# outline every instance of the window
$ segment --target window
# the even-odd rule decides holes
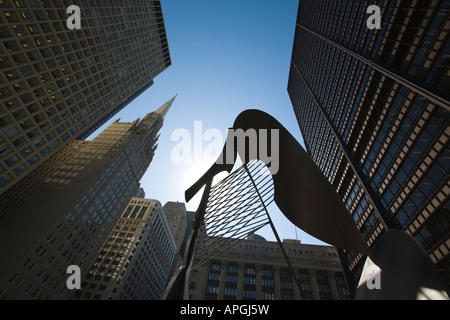
[[[337,289],[340,299],[350,299],[350,294],[346,281],[342,272],[335,272],[335,280]]]
[[[206,289],[207,294],[208,293],[217,294],[219,290],[218,286],[208,285]]]
[[[220,261],[218,262],[213,262],[211,265],[210,270],[219,271],[221,271],[221,265]]]
[[[273,277],[273,271],[271,267],[264,267],[262,271],[262,276],[271,277]]]
[[[262,286],[273,287],[274,285],[274,280],[272,279],[262,279]]]
[[[210,280],[220,280],[220,273],[209,273],[208,278]]]
[[[226,281],[229,282],[237,283],[238,281],[238,275],[233,275],[227,274],[226,277]]]
[[[5,160],[5,163],[10,167],[12,167],[16,162],[17,164],[18,160],[17,156],[14,155]]]
[[[244,274],[252,275],[256,275],[256,270],[254,266],[246,266],[245,271],[244,269]]]
[[[239,272],[239,268],[237,264],[230,264],[227,269],[227,273],[237,273]]]
[[[274,292],[270,292],[262,291],[262,294],[261,299],[264,300],[275,300],[275,294]]]
[[[293,288],[292,278],[288,268],[282,267],[280,270],[280,285],[281,299],[286,300],[290,300],[294,299],[294,295]]]
[[[300,285],[301,295],[304,299],[311,300],[313,299],[312,287],[311,286],[311,281],[309,273],[307,269],[299,269],[298,274],[298,280]]]
[[[7,130],[4,132],[7,137],[10,138],[11,138],[18,134],[18,130],[14,127],[11,127],[11,128]]]
[[[19,164],[16,168],[13,169],[13,171],[16,175],[20,175],[25,169],[25,166],[23,164]]]
[[[256,297],[256,292],[253,290],[243,290],[243,298],[246,299],[255,299]]]
[[[237,289],[236,288],[226,287],[225,286],[224,295],[226,296],[231,296],[236,297],[237,293]],[[228,298],[230,297],[226,297]]]
[[[28,164],[31,165],[32,165],[38,161],[38,160],[37,156],[32,156],[28,159],[27,160]]]
[[[325,271],[317,271],[317,284],[319,288],[319,295],[321,300],[329,300],[332,298],[331,293],[331,289],[329,283],[328,277]]]
[[[2,186],[9,182],[11,179],[11,177],[7,174],[6,174],[0,177],[0,186]]]

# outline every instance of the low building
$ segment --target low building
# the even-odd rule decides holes
[[[267,241],[261,236],[256,235],[249,239],[243,240],[206,262],[196,260],[191,273],[189,288],[189,295],[192,300],[290,300],[302,299],[321,300],[334,300],[349,299],[350,295],[336,248],[328,246],[302,244],[297,240],[284,240],[283,244],[298,279],[299,286],[296,285],[295,280],[289,271],[288,265],[277,242]]]

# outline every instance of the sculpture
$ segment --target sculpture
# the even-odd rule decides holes
[[[445,287],[429,257],[421,251],[419,245],[401,230],[389,230],[376,241],[372,249],[369,249],[339,196],[320,170],[296,140],[276,119],[264,112],[252,109],[244,111],[236,118],[232,129],[246,131],[251,129],[258,133],[278,130],[279,141],[270,141],[271,139],[258,134],[258,147],[262,141],[267,144],[269,150],[278,150],[278,171],[272,173],[274,188],[274,200],[281,211],[293,224],[313,236],[338,248],[367,255],[371,258],[365,263],[369,266],[373,262],[385,270],[381,273],[381,286],[372,290],[364,284],[374,279],[363,272],[362,280],[355,296],[356,299],[410,299],[417,296],[423,286],[435,291],[433,297],[446,298]],[[228,138],[220,157],[203,176],[185,192],[186,201],[190,200],[201,188],[205,187],[202,198],[196,215],[194,227],[189,238],[183,264],[171,280],[164,296],[167,299],[187,299],[188,275],[191,269],[197,241],[203,221],[214,176],[223,171],[230,173],[236,161],[238,154],[244,166],[256,159],[265,161],[268,157],[260,157],[260,147],[256,152],[249,152],[250,147],[248,143],[240,144],[232,143],[233,149],[227,147],[232,141]],[[415,264],[421,268],[407,268],[407,264]],[[389,285],[383,285],[383,277],[390,281]],[[278,143],[277,148],[271,148],[274,143]],[[402,288],[408,280],[410,285]],[[235,161],[223,161],[231,158]],[[420,271],[426,270],[426,274]],[[404,255],[406,260],[402,260]]]

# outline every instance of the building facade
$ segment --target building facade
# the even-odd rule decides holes
[[[450,211],[450,181],[449,177],[450,159],[449,141],[450,79],[449,59],[450,1],[315,1],[301,0],[299,4],[288,86],[288,92],[309,154],[339,194],[369,246],[385,231],[392,228],[401,228],[411,235],[423,246],[446,281],[450,284]],[[358,282],[366,258],[358,253],[344,252],[344,259],[353,288]],[[380,5],[380,28],[369,28],[367,22],[371,15],[366,9],[371,5]]]
[[[350,298],[350,292],[346,283],[336,248],[328,246],[306,245],[297,240],[284,240],[283,244],[298,279],[299,285],[296,284],[289,270],[288,266],[277,242],[266,241],[263,237],[257,235],[251,240],[245,239],[205,263],[193,266],[190,278],[189,295],[191,300],[297,300],[301,299],[316,300],[341,300]]]
[[[170,56],[160,1],[88,1],[76,0],[68,2],[61,0],[5,0],[0,3],[1,10],[0,19],[0,80],[0,195],[75,139],[84,139],[153,84],[153,79],[171,64]],[[69,29],[66,22],[71,15],[65,11],[69,5],[79,5],[81,17],[81,29]]]
[[[170,229],[175,240],[176,245],[177,249],[177,253],[170,273],[170,277],[172,277],[178,267],[182,264],[184,248],[182,244],[186,245],[185,241],[185,237],[187,230],[187,215],[185,203],[179,202],[169,202],[164,205],[163,209],[169,224]]]
[[[166,215],[170,228],[175,239],[175,242],[177,247],[177,251],[180,252],[182,243],[186,232],[187,222],[186,208],[185,203],[181,202],[168,202],[164,205],[163,209]]]
[[[163,119],[174,99],[173,98],[159,109],[132,123],[114,122],[92,141],[73,141],[49,160],[1,196],[0,237],[0,271],[2,275],[0,282],[0,299],[50,299],[65,298],[70,292],[66,286],[66,268],[71,265],[77,265],[85,273],[107,236],[139,186],[139,181],[146,171],[154,155],[159,131],[163,123]]]
[[[193,226],[195,218],[196,212],[192,211],[186,211],[186,227],[185,232],[181,246],[180,250],[180,254],[183,259],[185,253],[187,242],[191,232],[193,231]]]
[[[177,249],[176,245],[160,202],[156,200],[134,197],[129,203],[105,241],[81,284],[81,290],[76,290],[73,297],[77,299],[112,300],[159,300],[164,292]]]

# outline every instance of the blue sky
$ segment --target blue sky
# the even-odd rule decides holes
[[[146,198],[157,199],[164,205],[168,201],[185,202],[184,193],[212,164],[215,159],[204,158],[202,162],[194,161],[190,164],[177,165],[171,158],[172,149],[179,143],[170,139],[176,129],[185,129],[194,134],[194,121],[201,121],[203,132],[209,129],[219,129],[226,137],[226,129],[231,126],[240,112],[250,108],[260,109],[270,114],[283,124],[298,141],[302,143],[300,131],[287,92],[287,86],[297,10],[298,0],[271,1],[267,0],[163,0],[162,5],[172,63],[170,67],[154,79],[155,84],[115,116],[98,131],[102,130],[114,120],[120,117],[122,122],[130,122],[158,108],[176,94],[178,95],[165,119],[155,156],[141,183],[146,193]],[[304,243],[322,243],[297,229],[272,204],[270,213],[281,238],[299,239]],[[200,195],[186,204],[188,210],[196,211]],[[267,226],[258,233],[270,240],[276,239]],[[209,143],[200,141],[204,147]]]

